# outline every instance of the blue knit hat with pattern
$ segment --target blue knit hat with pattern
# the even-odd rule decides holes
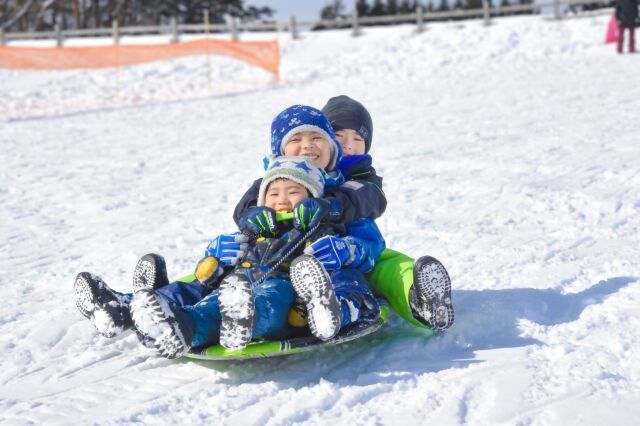
[[[327,170],[334,170],[342,158],[342,149],[336,138],[332,127],[329,121],[323,113],[319,110],[310,106],[302,105],[295,105],[287,108],[276,116],[272,122],[271,129],[271,150],[273,155],[278,156],[284,155],[284,148],[294,134],[304,131],[311,131],[320,133],[329,141],[331,157]]]

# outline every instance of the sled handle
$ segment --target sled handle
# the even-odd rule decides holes
[[[293,220],[295,214],[291,211],[277,211],[276,214],[276,221],[279,222],[290,220]]]

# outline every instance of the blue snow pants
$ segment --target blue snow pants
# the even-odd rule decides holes
[[[279,278],[270,278],[253,287],[255,310],[255,319],[253,337],[267,337],[284,328],[294,297],[294,291],[290,282]],[[217,289],[199,302],[191,306],[183,306],[179,309],[186,315],[186,325],[192,328],[193,336],[191,344],[192,347],[215,345],[219,343],[221,317],[218,300],[218,293]],[[185,316],[180,315],[183,320]]]
[[[203,299],[210,291],[210,290],[196,281],[189,283],[176,281],[156,290],[156,293],[172,303],[177,307],[192,305]],[[122,297],[123,303],[128,308],[134,293],[120,293],[116,291],[112,291]]]
[[[196,281],[191,283],[179,282],[180,281],[171,283],[156,290],[156,293],[168,301],[174,306],[179,307],[193,305],[201,300],[209,294],[210,290]],[[124,306],[128,309],[130,303],[133,296],[133,293],[122,293],[112,290],[115,293],[120,296]],[[132,322],[129,326],[133,328]]]
[[[192,347],[215,345],[219,343],[221,317],[218,302],[218,289],[211,291],[199,283],[174,282],[157,290],[156,293],[165,299],[175,308],[179,309],[187,315],[179,315],[186,320],[186,325],[192,329]],[[269,339],[287,338],[292,329],[287,324],[288,315],[295,296],[293,288],[289,281],[277,278],[270,278],[254,288],[256,322],[254,328],[253,336]],[[355,269],[339,269],[341,270],[328,271],[341,308],[342,318],[341,328],[360,320],[375,319],[379,314],[379,306],[366,281],[362,272]],[[128,305],[132,297],[131,293],[124,294],[118,293],[123,297],[123,301]]]
[[[286,280],[277,278],[271,278],[253,288],[255,308],[255,321],[253,336],[268,339],[288,338],[287,330],[292,330],[286,325],[289,311],[294,299],[294,291],[290,282]],[[342,315],[342,328],[359,320],[374,319],[379,315],[379,306],[368,286],[363,274],[359,270],[344,269],[331,272],[330,276],[340,303]],[[219,343],[221,317],[218,302],[218,289],[193,306],[183,306],[179,309],[187,315],[186,321],[188,326],[192,328],[192,347],[215,345]]]
[[[380,308],[373,294],[369,288],[362,272],[355,269],[341,269],[330,271],[330,277],[335,289],[336,295],[340,304],[342,316],[342,327],[361,320],[375,319],[379,316]]]

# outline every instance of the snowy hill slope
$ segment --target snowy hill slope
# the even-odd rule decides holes
[[[640,215],[639,56],[618,56],[602,40],[608,17],[597,17],[555,22],[536,17],[501,19],[486,29],[480,22],[429,25],[425,33],[415,36],[413,26],[368,29],[357,39],[342,31],[307,34],[300,41],[281,40],[283,83],[270,87],[261,71],[230,62],[214,62],[214,74],[229,78],[229,92],[180,102],[167,102],[192,78],[202,78],[202,57],[149,65],[130,70],[158,83],[159,100],[123,108],[103,107],[89,113],[77,113],[77,106],[86,107],[108,73],[24,73],[0,70],[0,206],[0,296],[0,424],[202,424],[431,424],[634,424],[640,412]],[[164,254],[171,277],[189,273],[212,236],[234,229],[231,212],[242,191],[261,172],[260,159],[267,149],[271,116],[294,102],[322,106],[329,96],[347,93],[366,104],[374,119],[373,163],[384,179],[389,208],[378,222],[390,247],[417,256],[430,253],[446,264],[453,279],[456,322],[446,334],[430,339],[395,316],[383,331],[353,343],[315,353],[241,363],[168,361],[139,346],[134,335],[109,340],[99,336],[73,306],[72,283],[76,273],[86,270],[99,274],[117,290],[129,291],[134,262],[147,251]],[[252,84],[234,93],[234,68]],[[29,104],[38,110],[39,119],[20,119],[31,116]]]

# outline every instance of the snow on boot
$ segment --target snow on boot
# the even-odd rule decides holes
[[[337,335],[341,327],[342,317],[340,306],[328,274],[323,266],[315,257],[308,255],[302,255],[293,260],[290,267],[290,276],[292,284],[298,296],[302,298],[307,309],[309,326],[313,335],[322,340],[329,340]]]
[[[152,339],[147,335],[142,334],[139,330],[135,330],[136,336],[141,344],[147,348],[151,349],[155,349],[155,343],[153,339]]]
[[[191,334],[187,328],[176,316],[169,304],[152,290],[140,289],[135,293],[130,305],[131,315],[135,326],[143,342],[150,343],[164,357],[173,359],[179,357],[190,350]]]
[[[255,305],[253,296],[252,285],[248,278],[239,272],[228,276],[221,282],[219,290],[218,298],[221,317],[220,344],[226,348],[233,350],[243,349],[251,340],[253,332],[255,311]]]
[[[134,270],[133,277],[133,289],[134,293],[142,289],[154,290],[169,284],[165,261],[163,257],[157,254],[151,253],[144,256],[139,260]]]
[[[410,303],[413,311],[418,317],[423,319],[425,324],[434,331],[440,331],[448,328],[454,323],[454,314],[451,296],[451,280],[444,266],[435,258],[429,256],[425,256],[418,259],[414,265],[414,284],[411,290],[415,291],[412,295],[410,290]]]
[[[83,316],[89,319],[100,334],[106,337],[113,337],[118,335],[132,326],[132,321],[128,309],[124,304],[120,297],[111,290],[101,278],[90,273],[85,272],[78,274],[74,283],[74,290],[76,297],[76,305]]]

